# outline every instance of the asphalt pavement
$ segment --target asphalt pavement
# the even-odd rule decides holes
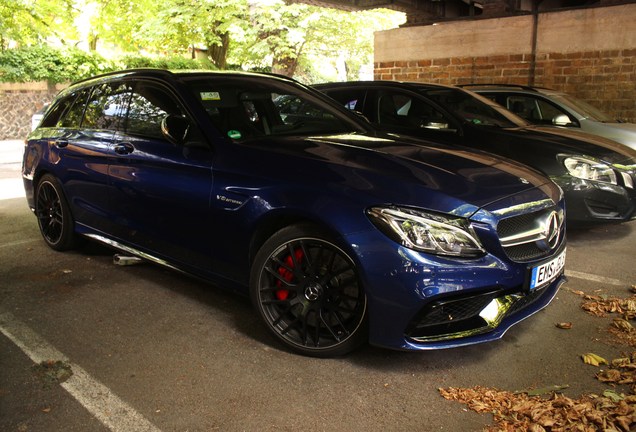
[[[151,264],[123,266],[113,265],[113,251],[89,244],[76,251],[61,254],[48,249],[40,237],[35,218],[26,205],[19,176],[21,141],[0,142],[0,430],[5,431],[387,431],[478,431],[491,424],[492,416],[471,412],[464,405],[441,398],[438,388],[481,386],[513,391],[565,385],[564,395],[575,398],[588,393],[600,394],[610,386],[594,378],[600,368],[582,363],[581,354],[592,352],[610,360],[619,357],[632,348],[614,342],[607,331],[613,317],[597,318],[582,311],[579,291],[597,295],[629,297],[631,285],[636,284],[636,222],[568,233],[567,283],[549,307],[511,329],[500,341],[471,347],[420,353],[397,352],[366,346],[346,357],[330,359],[305,358],[285,351],[262,326],[247,299]],[[560,322],[572,322],[570,330],[556,328]],[[627,391],[620,385],[613,390]]]

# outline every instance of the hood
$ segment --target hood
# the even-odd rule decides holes
[[[529,126],[521,129],[528,139],[534,138],[543,141],[541,144],[546,143],[550,143],[555,150],[561,153],[565,153],[592,156],[613,164],[631,165],[636,162],[636,150],[630,148],[624,145],[600,136],[574,130],[542,126]]]
[[[365,205],[391,204],[410,206],[469,217],[479,209],[501,200],[510,201],[510,197],[520,196],[534,189],[541,199],[548,198],[558,203],[561,191],[546,177],[534,170],[511,161],[503,160],[487,153],[476,152],[403,138],[377,137],[362,135],[338,135],[303,138],[279,138],[275,141],[249,143],[253,146],[275,152],[277,164],[285,164],[287,174],[294,178],[301,173],[294,166],[302,167],[302,175],[310,174],[318,188],[333,187],[332,193],[347,193],[352,199],[366,201]],[[303,163],[293,162],[292,158],[304,158]]]
[[[636,151],[636,124],[632,123],[604,122],[581,121],[582,130],[593,134],[597,134],[627,146]]]

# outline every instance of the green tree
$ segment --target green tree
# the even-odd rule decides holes
[[[48,38],[53,37],[64,43],[67,39],[75,36],[75,29],[73,21],[77,11],[73,6],[73,0],[3,0],[0,4],[0,48],[5,51],[10,45],[25,46],[43,42]]]
[[[259,68],[269,67],[274,72],[291,76],[315,76],[317,71],[314,65],[324,63],[325,59],[332,59],[332,64],[342,63],[347,71],[346,78],[357,79],[361,65],[372,63],[373,47],[373,33],[379,30],[395,27],[404,21],[404,14],[385,10],[379,11],[349,12],[294,3],[289,4],[282,0],[250,0],[250,26],[251,42],[247,41],[236,54],[239,59],[233,61]]]
[[[123,51],[137,51],[145,47],[145,39],[140,36],[143,23],[147,16],[152,16],[161,2],[150,0],[77,0],[77,4],[81,12],[79,23],[82,27],[82,31],[90,51],[97,51],[100,43],[112,45]]]
[[[230,50],[233,34],[242,34],[246,25],[247,5],[246,0],[163,0],[154,16],[146,20],[142,28],[145,38],[149,45],[156,49],[170,50],[176,52],[184,52],[190,49],[194,52],[195,48],[202,47],[206,50],[209,58],[215,66],[222,69],[226,67],[228,54]]]
[[[404,15],[386,10],[358,12],[349,12],[297,3],[289,3],[285,0],[5,0],[0,5],[0,32],[2,48],[40,44],[55,38],[69,46],[86,46],[92,51],[107,56],[112,51],[139,56],[142,52],[153,57],[173,57],[200,50],[206,53],[211,62],[219,69],[234,68],[271,71],[299,78],[307,82],[337,78],[358,79],[361,65],[371,65],[373,49],[373,32],[397,26],[404,21]],[[338,72],[326,72],[327,68]]]

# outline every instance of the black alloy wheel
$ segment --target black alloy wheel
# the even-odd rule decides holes
[[[367,340],[367,299],[359,281],[357,270],[353,260],[324,233],[309,225],[298,225],[285,228],[273,235],[262,247],[255,258],[251,273],[250,286],[252,301],[270,330],[291,349],[302,354],[318,357],[326,357],[342,355],[351,351]]]
[[[39,181],[36,189],[35,204],[35,212],[40,230],[41,234],[46,242],[52,249],[61,251],[73,248],[75,244],[75,234],[73,230],[74,222],[73,224],[72,216],[59,183],[53,176],[47,174]]]

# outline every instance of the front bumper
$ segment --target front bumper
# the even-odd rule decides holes
[[[372,345],[401,350],[433,350],[471,345],[500,339],[509,328],[546,307],[556,295],[565,278],[562,272],[547,285],[532,291],[528,290],[528,275],[531,267],[538,262],[518,263],[489,254],[477,259],[453,259],[419,253],[395,244],[385,238],[379,233],[368,232],[349,238],[358,256],[359,267],[368,298],[369,322],[369,341]],[[543,260],[557,256],[565,247],[564,240],[558,250]]]
[[[618,185],[581,179],[567,175],[553,178],[554,182],[558,184],[564,192],[565,200],[567,204],[567,217],[569,226],[585,225],[598,223],[623,222],[636,218],[636,190],[623,185]]]

